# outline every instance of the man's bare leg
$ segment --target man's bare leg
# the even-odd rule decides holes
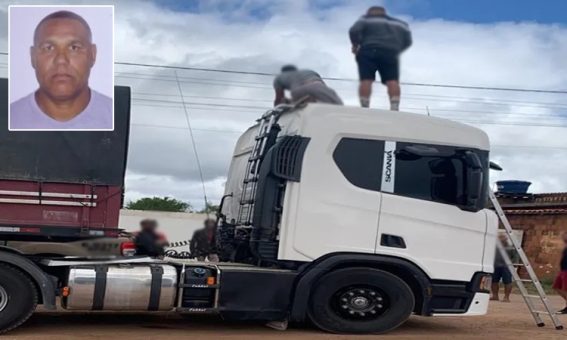
[[[391,80],[386,82],[388,93],[390,100],[390,110],[395,111],[399,111],[400,98],[401,94],[401,89],[399,83],[399,81],[395,80]]]
[[[492,295],[490,299],[490,300],[497,301],[499,300],[499,294],[498,296],[499,288],[499,283],[492,283],[491,288]]]
[[[512,291],[513,285],[511,284],[505,284],[504,287],[504,293],[505,295],[503,300],[501,301],[506,302],[510,302],[510,295]]]
[[[362,80],[360,81],[359,90],[359,95],[361,106],[367,108],[370,106],[370,99],[372,90],[373,80]]]

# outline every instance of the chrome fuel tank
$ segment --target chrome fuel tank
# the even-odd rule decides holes
[[[63,307],[72,310],[131,310],[142,311],[153,310],[166,311],[174,308],[177,283],[177,271],[174,266],[158,264],[142,265],[130,264],[126,265],[106,265],[71,267],[67,284],[68,290],[68,296],[63,299]]]

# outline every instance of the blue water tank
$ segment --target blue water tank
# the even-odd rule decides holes
[[[504,180],[500,181],[496,181],[498,193],[517,194],[523,194],[527,193],[528,189],[532,182],[527,181],[513,180]]]

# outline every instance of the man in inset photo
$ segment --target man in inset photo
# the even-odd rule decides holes
[[[9,126],[10,130],[113,130],[113,99],[92,88],[88,81],[97,62],[97,46],[93,41],[93,33],[89,24],[83,17],[70,10],[58,10],[42,18],[33,33],[33,44],[28,50],[37,83],[36,90],[20,98],[14,97],[15,91],[14,82],[19,82],[12,77],[18,77],[17,70],[11,70],[10,85],[10,97],[11,97]],[[16,44],[24,44],[24,41],[10,41],[12,52]],[[112,77],[112,67],[107,73],[105,77]],[[11,67],[16,67],[12,59]]]

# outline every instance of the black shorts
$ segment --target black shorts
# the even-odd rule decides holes
[[[378,71],[380,75],[381,81],[384,85],[387,81],[394,80],[399,80],[399,58],[397,53],[395,53],[381,49],[371,48],[361,48],[357,54],[356,59],[358,66],[360,80],[376,80],[376,71]]]
[[[510,272],[507,267],[503,266],[497,266],[494,268],[494,272],[492,275],[492,282],[494,283],[498,283],[501,281],[505,284],[511,284],[513,280],[512,281],[512,276]]]

